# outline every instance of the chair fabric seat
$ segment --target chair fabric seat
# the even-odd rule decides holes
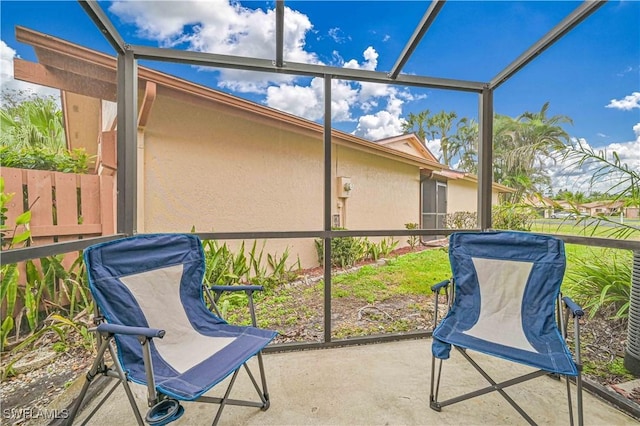
[[[555,309],[565,268],[564,247],[562,241],[527,233],[513,232],[457,233],[451,236],[449,250],[455,288],[455,297],[452,308],[433,333],[432,353],[436,358],[447,359],[452,345],[473,350],[555,373],[573,376],[578,374],[577,368],[570,352],[558,329],[555,316]]]
[[[222,349],[212,354],[207,358],[182,373],[178,372],[163,360],[162,361],[154,356],[154,368],[156,384],[156,389],[164,394],[181,400],[190,401],[195,400],[219,383],[241,366],[245,362],[263,348],[275,337],[276,333],[271,331],[252,327],[240,327],[224,324],[217,326],[219,332],[231,332],[235,337],[233,341]],[[142,384],[146,384],[146,378],[144,367],[141,363],[133,363],[128,370],[132,381]],[[207,347],[203,347],[201,351],[207,354]]]
[[[181,400],[195,400],[236,370],[262,349],[278,334],[274,331],[248,326],[231,325],[211,312],[204,302],[202,285],[205,267],[204,255],[200,241],[196,236],[176,234],[148,234],[119,240],[98,245],[85,251],[85,262],[92,267],[89,283],[94,298],[107,322],[132,327],[147,327],[165,330],[164,338],[154,338],[150,344],[156,389],[162,393]],[[136,336],[116,334],[119,361],[133,382],[147,384],[141,345]]]

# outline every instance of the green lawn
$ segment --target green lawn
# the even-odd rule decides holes
[[[443,249],[433,249],[405,255],[394,259],[389,259],[386,265],[380,266],[373,265],[365,266],[355,272],[336,276],[333,280],[333,297],[355,296],[371,302],[382,301],[392,295],[401,294],[407,295],[418,294],[427,295],[432,293],[429,286],[450,277],[451,273],[447,252]]]
[[[427,328],[433,316],[431,285],[449,278],[451,274],[447,250],[443,248],[434,248],[390,258],[383,264],[366,265],[354,271],[334,274],[332,278],[332,313],[334,336],[340,338],[368,334],[393,332]],[[324,281],[304,281],[278,287],[258,296],[258,318],[261,326],[278,330],[285,336],[294,336],[289,340],[321,340],[324,324]],[[579,259],[610,259],[615,250],[571,244],[566,244],[567,270],[563,286],[567,287],[571,273],[577,266]],[[541,221],[532,228],[532,232],[586,235],[597,234],[592,227],[577,227],[572,223]],[[233,322],[247,322],[248,318],[236,307],[243,304],[233,303],[229,319]],[[633,236],[640,238],[640,232]]]
[[[599,225],[591,224],[586,224],[586,222],[578,222],[571,219],[565,220],[538,220],[532,225],[531,232],[535,232],[555,234],[574,235],[593,237],[612,238],[616,238],[615,233],[624,230],[629,235],[625,235],[626,238],[640,240],[640,225],[640,221],[636,220],[630,221],[625,221],[625,224],[638,228],[639,230],[634,230],[627,228],[623,228],[612,223],[603,223]]]
[[[352,272],[335,273],[332,277],[332,322],[333,336],[338,339],[365,335],[431,329],[433,322],[433,296],[430,287],[440,281],[450,278],[451,272],[446,249],[434,248],[389,258],[382,264],[365,265]],[[280,331],[279,342],[300,341],[322,341],[324,324],[324,281],[311,281],[308,276],[307,279],[278,287],[257,296],[256,305],[258,321],[261,327],[274,329]],[[246,313],[246,304],[240,300],[234,300],[227,308],[227,318],[231,323],[248,324],[249,319]]]

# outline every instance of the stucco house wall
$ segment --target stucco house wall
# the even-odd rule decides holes
[[[139,232],[187,232],[194,226],[199,231],[229,232],[319,230],[323,229],[323,143],[317,134],[306,133],[289,125],[253,119],[245,114],[235,113],[215,102],[181,99],[159,91],[144,132],[139,139],[139,153],[145,160],[138,173],[144,176],[144,191],[140,192],[139,206],[143,211]],[[349,177],[354,187],[347,198],[338,198],[336,184],[332,188],[332,214],[339,215],[341,226],[350,229],[402,229],[405,223],[419,221],[419,167],[340,145],[333,144],[332,183],[340,176]],[[282,253],[288,246],[293,260],[298,254],[303,267],[317,266],[317,256],[314,245],[308,240],[288,240],[268,240],[266,251]]]
[[[477,183],[459,179],[459,180],[452,179],[447,182],[448,191],[447,211],[448,215],[457,212],[477,212]],[[492,193],[492,205],[495,205],[499,203],[499,194],[495,189]]]

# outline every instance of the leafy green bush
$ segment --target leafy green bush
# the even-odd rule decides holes
[[[496,229],[526,231],[530,231],[533,224],[533,220],[537,217],[535,210],[531,206],[519,204],[504,203],[493,207],[492,214],[492,227]]]
[[[2,145],[0,148],[0,158],[2,158],[2,166],[25,169],[47,170],[71,173],[87,173],[90,156],[82,149],[75,149],[72,151],[63,150],[47,147],[34,146]]]
[[[475,229],[478,227],[477,220],[477,212],[458,211],[451,214],[447,214],[445,218],[445,224],[446,228],[451,229]]]
[[[353,266],[358,260],[362,260],[365,256],[369,247],[366,241],[360,238],[350,237],[340,237],[332,239],[331,244],[332,266],[339,266],[343,268]],[[323,240],[317,239],[315,242],[317,252],[320,266],[323,264],[324,248]],[[332,228],[332,230],[345,230],[345,228]]]
[[[268,253],[264,256],[265,242],[259,250],[255,240],[250,250],[246,250],[244,241],[235,253],[224,242],[221,246],[216,240],[202,240],[205,260],[205,269],[204,284],[209,285],[232,285],[250,282],[254,284],[270,287],[290,281],[296,275],[296,271],[300,269],[300,261],[289,264],[289,252],[288,247],[282,255]]]
[[[411,235],[413,236],[409,236],[407,240],[407,243],[413,251],[420,241],[420,237],[416,235]],[[419,228],[419,224],[417,223],[405,223],[405,228],[409,230],[417,229]]]
[[[599,312],[604,311],[610,315],[611,319],[628,319],[631,290],[632,260],[631,251],[608,249],[604,252],[597,255],[593,254],[587,257],[576,257],[573,261],[573,265],[567,274],[567,279],[564,290],[588,311],[591,318]]]
[[[24,287],[19,285],[19,269],[16,263],[0,265],[0,303],[5,306],[6,314],[0,328],[0,349],[5,349],[9,342],[9,336],[13,335],[17,347],[36,342],[39,337],[48,331],[55,331],[63,342],[70,323],[77,330],[85,332],[81,335],[86,348],[92,346],[93,338],[81,320],[76,320],[80,313],[88,314],[93,312],[93,301],[88,288],[85,267],[80,253],[68,270],[62,265],[63,255],[52,256],[40,259],[40,267],[32,260],[26,260],[25,265],[26,274]],[[7,209],[6,204],[13,198],[14,194],[5,194],[4,189],[4,179],[0,176],[0,234],[3,249],[11,249],[26,243],[31,237],[29,226],[31,211],[27,211],[18,216],[15,221],[16,225],[11,238],[7,238],[6,215]],[[29,332],[21,339],[22,323],[25,319]],[[16,312],[15,306],[22,304],[22,309]],[[54,317],[61,318],[62,322]]]
[[[383,238],[380,242],[376,243],[371,241],[367,238],[347,237],[338,237],[332,239],[332,266],[344,268],[350,267],[354,265],[359,261],[366,259],[371,259],[375,261],[390,254],[397,246],[399,242],[392,238]],[[323,266],[324,249],[323,251],[324,244],[322,239],[316,239],[315,243],[319,264]],[[333,228],[333,230],[345,230],[345,228]]]
[[[20,91],[3,90],[1,94],[2,104],[0,111],[0,121],[2,129],[0,133],[0,155],[3,167],[8,167],[78,173],[85,173],[88,168],[89,157],[83,149],[76,149],[70,152],[66,149],[63,116],[58,100],[53,97],[27,93]]]

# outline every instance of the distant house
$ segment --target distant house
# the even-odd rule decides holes
[[[582,206],[590,216],[604,215],[608,216],[621,214],[627,218],[638,218],[638,207],[627,207],[622,200],[603,200],[583,204]]]
[[[525,201],[525,203],[543,211],[545,218],[551,217],[558,213],[563,211],[568,212],[577,212],[582,215],[595,216],[601,215],[610,216],[622,214],[625,218],[636,219],[639,217],[639,207],[634,207],[626,206],[622,200],[604,200],[585,203],[575,203],[564,200],[554,200],[544,197],[528,197]]]
[[[139,97],[137,154],[138,196],[138,232],[187,232],[193,227],[202,232],[303,231],[323,229],[324,172],[323,147],[323,125],[144,67],[138,67]],[[424,229],[442,226],[445,213],[477,210],[477,177],[454,171],[439,163],[415,135],[410,134],[373,142],[333,129],[331,168],[333,226],[356,230],[379,229],[403,229],[407,223],[419,223]],[[82,147],[97,155],[96,172],[104,174],[117,174],[115,132],[116,58],[38,32],[17,27],[17,39],[34,47],[39,63],[15,59],[15,78],[61,89],[68,143],[73,147]],[[282,253],[287,248],[300,258],[303,267],[317,265],[315,246],[309,239],[269,240],[266,251]],[[497,204],[499,192],[511,192],[510,188],[495,184],[493,188],[493,201]]]
[[[541,196],[534,196],[530,195],[524,198],[523,203],[527,205],[531,206],[537,210],[544,218],[549,218],[554,215],[555,211],[560,208],[559,204],[555,201],[547,197]]]

